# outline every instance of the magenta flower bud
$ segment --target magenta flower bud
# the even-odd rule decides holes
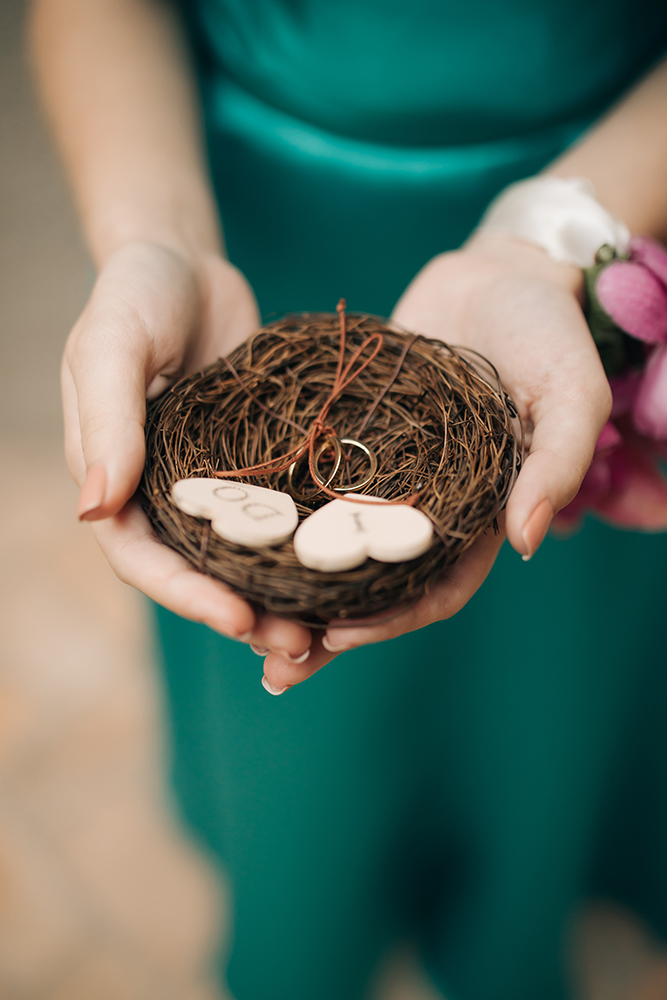
[[[654,348],[649,358],[634,402],[632,414],[634,425],[641,434],[654,439],[667,440],[667,345],[662,344]]]
[[[641,264],[649,270],[667,287],[667,249],[657,240],[648,237],[634,236],[630,242],[630,260]]]
[[[611,420],[615,419],[624,415],[631,411],[641,381],[642,373],[637,370],[630,370],[622,375],[609,378],[609,384],[611,388],[613,401],[612,405]]]
[[[574,528],[588,510],[595,509],[607,496],[612,486],[612,471],[610,463],[610,455],[623,445],[622,435],[610,420],[604,426],[597,440],[593,459],[575,498],[555,516],[555,527],[566,531]]]
[[[667,339],[667,289],[651,270],[642,263],[631,261],[616,260],[602,270],[597,279],[595,290],[600,305],[617,326],[632,336],[649,344],[660,343]]]
[[[607,421],[601,431],[596,443],[595,450],[596,454],[602,451],[606,451],[620,446],[622,442],[622,435],[616,427],[611,421]]]
[[[667,529],[667,482],[659,470],[653,445],[647,447],[646,443],[637,438],[610,455],[611,487],[605,498],[594,505],[594,509],[604,520],[621,527],[654,531],[661,531]]]

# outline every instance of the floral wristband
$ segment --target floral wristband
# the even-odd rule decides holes
[[[499,194],[484,214],[477,231],[510,234],[541,247],[557,262],[586,268],[594,265],[597,252],[601,246],[608,245],[621,257],[627,253],[630,237],[629,230],[596,200],[594,187],[586,178],[562,178],[546,174],[512,184]]]
[[[543,248],[554,261],[583,268],[584,280],[583,310],[612,390],[614,408],[597,441],[594,458],[576,498],[555,516],[555,525],[570,531],[587,511],[593,511],[607,521],[618,526],[651,530],[667,530],[667,482],[664,463],[667,459],[667,248],[652,238],[630,235],[628,228],[597,202],[592,184],[583,178],[564,179],[546,174],[510,185],[490,204],[476,231],[509,234]]]
[[[612,412],[598,439],[593,460],[576,498],[557,515],[558,526],[570,530],[589,509],[614,525],[654,531],[667,529],[667,480],[664,473],[667,456],[667,248],[649,237],[632,237],[626,256],[620,256],[607,244],[598,249],[595,266],[584,269],[585,292],[584,311],[612,390]]]

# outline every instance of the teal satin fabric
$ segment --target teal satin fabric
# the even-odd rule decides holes
[[[581,121],[537,130],[528,136],[454,147],[396,147],[337,137],[261,102],[224,77],[211,82],[206,94],[209,151],[231,257],[251,280],[264,314],[313,309],[332,310],[342,294],[351,308],[388,315],[402,291],[421,266],[436,253],[456,247],[467,237],[491,198],[511,181],[537,172],[573,140],[588,123]]]
[[[570,541],[548,539],[530,565],[505,548],[485,586],[456,618],[386,644],[345,654],[305,684],[274,700],[260,688],[261,662],[248,648],[160,610],[157,614],[172,730],[175,785],[187,819],[226,868],[232,893],[233,928],[220,968],[237,1000],[360,1000],[384,951],[402,935],[415,938],[434,981],[451,1000],[557,1000],[569,992],[562,957],[564,936],[580,901],[593,892],[624,901],[667,932],[667,657],[663,628],[667,537],[623,534],[591,521]],[[303,309],[332,309],[343,294],[352,308],[387,314],[416,270],[435,253],[460,245],[493,195],[510,181],[536,172],[578,136],[593,115],[666,44],[667,10],[662,3],[469,3],[366,1],[203,2],[189,9],[201,78],[210,159],[231,259],[249,276],[265,315]]]
[[[667,12],[661,0],[502,0],[344,0],[198,0],[192,7],[212,75],[222,74],[266,104],[340,136],[393,145],[447,146],[503,139],[597,115],[665,48]]]
[[[667,934],[667,658],[663,625],[667,538],[621,534],[593,522],[571,541],[548,540],[530,565],[505,548],[486,585],[457,617],[390,642],[345,654],[306,683],[274,699],[260,687],[261,661],[247,648],[160,610],[158,614],[173,733],[175,789],[191,826],[225,867],[232,894],[232,927],[219,967],[236,1000],[363,1000],[378,963],[391,944],[406,937],[416,942],[433,981],[449,1000],[561,1000],[572,995],[566,960],[571,921],[590,895],[622,902]]]

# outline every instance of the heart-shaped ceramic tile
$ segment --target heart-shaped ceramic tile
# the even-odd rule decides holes
[[[224,539],[247,547],[258,548],[280,544],[290,537],[298,524],[298,515],[293,499],[285,493],[234,481],[212,478],[189,478],[174,483],[171,492],[173,500],[180,509],[189,514],[210,519],[213,531]]]
[[[362,564],[369,556],[381,562],[401,562],[415,558],[427,550],[431,542],[433,531],[431,522],[426,515],[411,506],[377,502],[378,498],[367,497],[375,503],[354,503],[347,500],[333,500],[312,514],[299,527],[294,536],[294,548],[298,559],[304,566],[325,572],[341,572]],[[354,494],[347,494],[350,498],[364,500]]]

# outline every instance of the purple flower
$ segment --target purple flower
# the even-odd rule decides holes
[[[667,440],[667,249],[657,241],[646,237],[632,237],[629,260],[615,260],[600,271],[596,284],[596,293],[599,303],[615,324],[631,336],[653,346],[647,355],[643,372],[630,371],[611,381],[614,397],[613,418],[631,411],[634,425],[639,433],[655,440]]]
[[[657,466],[655,444],[631,433],[623,436],[609,423],[603,432],[607,440],[616,439],[618,444],[597,448],[592,463],[574,500],[557,514],[554,523],[555,529],[568,532],[576,528],[587,511],[593,511],[606,521],[619,527],[654,531],[667,530],[667,482]],[[614,428],[615,435],[609,434],[608,427]]]
[[[596,292],[599,303],[617,326],[632,336],[650,344],[660,343],[667,339],[667,288],[647,265],[632,258],[628,261],[616,260],[600,272],[596,285]]]
[[[659,440],[667,440],[667,345],[661,344],[653,348],[645,368],[632,408],[632,416],[634,424],[639,433],[647,437]]]
[[[612,391],[612,406],[611,419],[614,420],[631,412],[642,378],[642,372],[637,370],[631,370],[622,375],[609,378],[609,384]]]
[[[647,345],[642,370],[629,367],[620,375],[610,378],[613,397],[612,418],[604,427],[598,439],[593,460],[576,497],[554,518],[555,527],[571,531],[589,509],[616,526],[649,530],[667,530],[667,481],[660,470],[659,458],[667,459],[667,249],[655,240],[645,237],[633,237],[628,260],[614,260],[600,270],[595,282],[595,296],[600,306],[617,327]]]
[[[608,421],[603,428],[596,444],[594,457],[575,498],[556,515],[556,528],[567,529],[575,526],[589,509],[596,509],[607,497],[612,487],[612,470],[610,462],[610,455],[622,446],[623,440],[621,433],[612,422]]]
[[[605,520],[620,527],[650,531],[662,531],[667,529],[667,482],[657,466],[655,448],[644,439],[625,437],[622,447],[609,456],[611,485],[606,497],[597,502],[595,511]]]
[[[667,249],[658,241],[648,237],[634,236],[630,242],[630,260],[641,264],[649,270],[667,287]]]

